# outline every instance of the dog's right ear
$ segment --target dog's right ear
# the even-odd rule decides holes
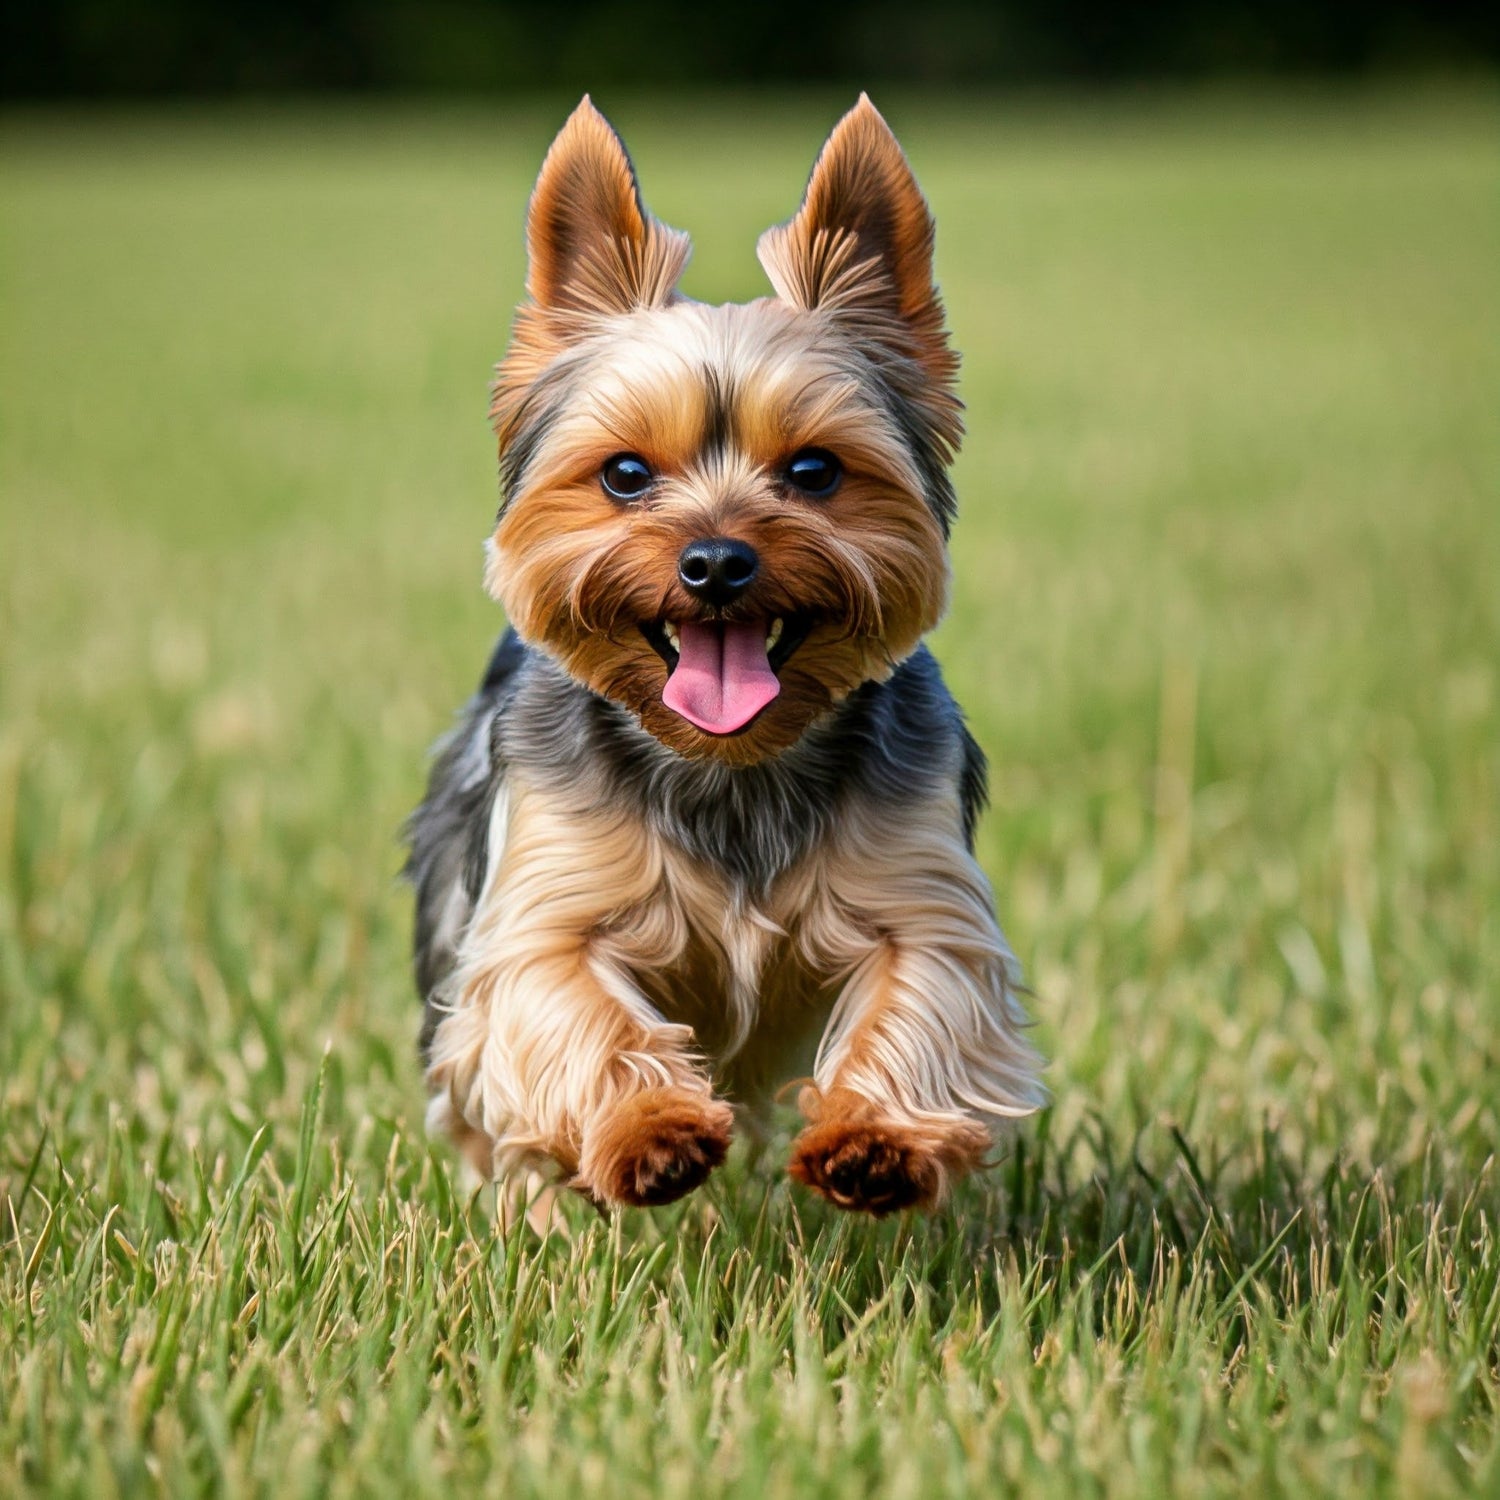
[[[586,94],[561,130],[547,154],[530,201],[527,225],[529,264],[527,287],[536,304],[545,309],[586,313],[613,313],[660,305],[671,297],[688,259],[689,237],[654,220],[645,210],[629,157],[616,132]]]

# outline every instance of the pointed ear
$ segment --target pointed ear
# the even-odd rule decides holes
[[[652,219],[642,203],[631,162],[617,134],[586,94],[565,124],[547,154],[530,201],[527,224],[529,264],[527,290],[542,308],[615,313],[662,303],[670,297],[686,263],[690,248],[687,236]]]
[[[758,244],[758,256],[782,298],[804,308],[879,301],[903,316],[920,316],[933,295],[932,274],[933,221],[898,141],[865,93],[857,103],[835,126],[814,165],[800,210],[789,223],[767,230]]]
[[[955,448],[960,432],[957,398],[951,393],[959,362],[948,344],[941,301],[933,281],[934,224],[899,142],[866,94],[835,126],[814,165],[801,207],[791,221],[764,232],[756,253],[782,300],[807,310],[822,309],[842,321],[852,334],[881,351],[915,361],[930,385],[917,399],[928,408],[935,434]]]

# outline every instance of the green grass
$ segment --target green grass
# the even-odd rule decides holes
[[[0,1492],[736,1496],[1500,1494],[1500,508],[1500,115],[1491,92],[1410,97],[1192,98],[1019,106],[884,100],[939,213],[939,267],[966,369],[955,604],[937,647],[995,768],[981,851],[1030,979],[1056,1107],[935,1221],[854,1223],[788,1189],[774,1151],[672,1210],[573,1220],[573,1243],[501,1237],[423,1129],[396,826],[419,792],[426,748],[475,679],[498,622],[477,578],[495,487],[484,390],[521,286],[518,217],[558,110],[14,116],[4,126],[0,313]],[[699,236],[688,290],[712,298],[758,294],[754,234],[789,213],[835,105],[747,99],[710,108],[614,102],[654,208]]]

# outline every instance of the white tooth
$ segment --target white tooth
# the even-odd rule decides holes
[[[780,639],[783,627],[783,621],[779,617],[774,620],[766,637],[766,651],[772,650]]]
[[[673,648],[680,651],[680,640],[678,631],[675,625],[670,622],[666,622],[663,627],[666,637]]]

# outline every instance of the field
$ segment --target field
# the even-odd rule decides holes
[[[955,605],[935,645],[994,767],[980,849],[1028,978],[1055,1103],[938,1219],[855,1223],[789,1189],[774,1149],[669,1211],[571,1215],[572,1241],[501,1234],[423,1126],[397,827],[420,790],[427,748],[475,680],[499,621],[478,580],[496,490],[485,391],[520,285],[524,194],[564,107],[12,115],[3,124],[0,298],[0,1493],[606,1496],[1450,1496],[1500,1492],[1500,384],[1500,113],[1491,90],[1402,95],[1176,96],[1085,102],[882,99],[938,212],[940,275],[966,365]],[[602,100],[630,140],[651,207],[698,238],[687,290],[710,300],[761,294],[754,234],[789,214],[839,100],[746,98],[699,105]]]

